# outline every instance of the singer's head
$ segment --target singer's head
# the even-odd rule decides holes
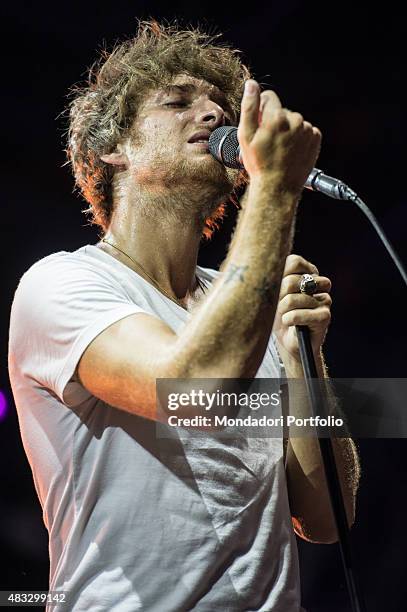
[[[244,180],[242,173],[226,169],[209,154],[207,143],[210,132],[224,124],[237,125],[244,82],[250,76],[237,51],[217,41],[218,36],[210,36],[196,29],[181,29],[175,25],[166,26],[150,21],[140,22],[136,37],[116,46],[111,53],[103,53],[98,63],[92,67],[87,86],[74,88],[70,111],[70,122],[67,152],[78,188],[88,203],[91,220],[106,232],[116,209],[125,205],[139,206],[143,214],[169,215],[181,221],[184,215],[194,215],[204,235],[209,236],[224,212],[226,202],[233,196],[234,189]]]

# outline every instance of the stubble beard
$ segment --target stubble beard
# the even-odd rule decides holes
[[[160,216],[161,222],[165,216],[169,220],[185,223],[191,222],[201,230],[206,220],[217,210],[220,205],[228,199],[234,188],[238,172],[225,167],[214,159],[209,153],[193,154],[189,157],[181,156],[177,151],[173,153],[167,150],[146,151],[144,147],[142,160],[134,166],[130,179],[132,195],[131,199],[135,201],[141,216],[154,217]]]

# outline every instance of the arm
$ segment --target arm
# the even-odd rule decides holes
[[[263,92],[261,124],[258,123],[260,102],[259,86],[253,81],[254,93],[243,97],[239,134],[245,165],[251,179],[245,208],[235,235],[222,276],[215,283],[207,298],[178,335],[157,319],[141,314],[128,317],[113,325],[95,339],[85,351],[79,364],[78,371],[81,382],[94,395],[119,408],[155,419],[155,378],[168,377],[172,378],[253,377],[260,366],[267,346],[277,306],[279,289],[285,261],[291,246],[291,238],[297,204],[305,181],[316,160],[320,144],[320,133],[296,113],[284,110],[274,92]]]
[[[296,254],[288,257],[281,289],[280,300],[274,328],[278,342],[279,351],[285,366],[289,389],[289,413],[299,417],[310,417],[310,407],[297,396],[294,379],[303,379],[304,375],[299,355],[295,325],[307,325],[310,329],[313,349],[319,376],[327,378],[327,372],[322,358],[321,347],[325,337],[330,318],[331,299],[329,295],[331,284],[328,278],[319,276],[317,268]],[[307,540],[326,543],[336,542],[337,536],[318,442],[317,438],[303,437],[291,437],[287,440],[286,455],[286,467],[289,498],[294,527],[298,535]],[[333,438],[332,443],[349,525],[353,524],[355,517],[355,506],[360,470],[356,448],[352,438]],[[299,280],[302,273],[313,273],[317,280],[320,293],[310,296],[299,293]],[[335,396],[327,383],[328,392],[329,412],[333,414],[338,413]]]

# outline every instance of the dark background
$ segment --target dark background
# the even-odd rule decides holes
[[[72,192],[73,182],[64,164],[63,143],[64,122],[57,118],[65,106],[67,89],[82,78],[102,44],[135,33],[136,17],[174,18],[223,32],[226,40],[242,50],[256,77],[276,90],[284,105],[300,112],[323,131],[322,152],[317,166],[349,183],[372,209],[404,262],[407,258],[404,236],[407,217],[402,168],[401,43],[403,35],[401,8],[389,1],[374,8],[371,3],[325,3],[288,0],[263,3],[247,3],[246,9],[218,2],[198,9],[189,2],[134,2],[117,1],[103,4],[90,0],[86,2],[48,3],[14,2],[0,8],[3,29],[1,120],[3,157],[1,242],[3,257],[3,287],[1,305],[1,387],[9,402],[8,416],[0,423],[1,465],[0,533],[1,557],[0,589],[48,589],[47,536],[20,438],[8,380],[6,362],[9,311],[14,290],[22,273],[36,260],[57,250],[72,250],[97,240],[97,230],[86,225],[79,200]],[[314,262],[333,281],[334,317],[324,351],[332,377],[403,377],[405,372],[405,318],[407,292],[399,275],[372,228],[354,205],[306,192],[299,210],[294,250]],[[406,545],[405,525],[406,481],[404,440],[359,440],[363,473],[356,524],[352,531],[356,563],[369,611],[401,612],[406,609],[405,555]],[[349,609],[338,547],[300,543],[303,602],[310,612],[345,612]],[[223,258],[235,217],[232,210],[221,231],[202,250],[200,264],[217,267]]]

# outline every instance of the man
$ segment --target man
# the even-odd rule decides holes
[[[157,436],[155,379],[281,378],[280,355],[288,378],[303,377],[294,325],[308,325],[320,376],[325,376],[321,350],[330,318],[330,281],[311,263],[290,253],[296,209],[303,185],[319,154],[321,133],[297,113],[283,109],[274,91],[261,92],[235,53],[198,32],[164,28],[153,22],[141,25],[137,38],[117,48],[72,103],[69,154],[77,184],[89,203],[93,219],[103,229],[103,240],[72,253],[58,252],[36,263],[22,278],[13,303],[10,337],[10,374],[24,443],[50,537],[50,590],[66,591],[70,596],[69,610],[133,612],[257,610],[292,612],[300,610],[298,567],[292,520],[298,535],[315,542],[333,542],[336,538],[318,448],[314,438],[289,439],[283,467],[283,440],[236,437],[230,441],[200,432],[185,437],[172,432]],[[226,123],[237,125],[248,184],[236,230],[221,274],[196,265],[201,234],[209,235],[242,174],[226,169],[208,153],[208,137],[213,130]],[[334,442],[349,522],[353,523],[358,467],[353,441],[347,439]],[[298,290],[302,274],[313,274],[319,291],[312,297]],[[290,410],[303,415],[305,408],[292,400]]]

